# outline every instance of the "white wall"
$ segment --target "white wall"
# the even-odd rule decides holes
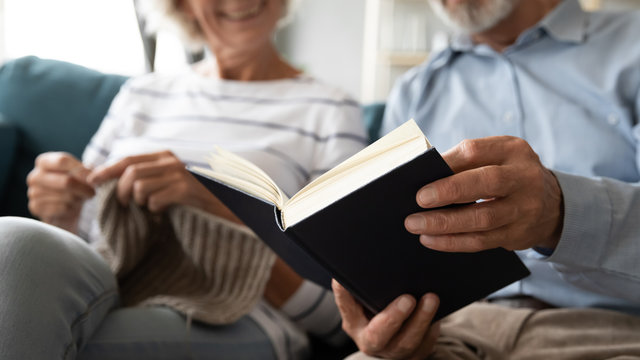
[[[279,33],[277,37],[278,46],[288,59],[288,60],[308,73],[324,81],[339,86],[347,91],[357,99],[360,99],[361,87],[361,75],[364,29],[365,0],[301,0],[300,6],[293,22]]]
[[[31,55],[47,58],[67,61],[103,71],[131,75],[139,74],[144,72],[143,52],[132,0],[54,0],[1,0],[4,4],[5,17],[0,24],[0,28],[4,28],[4,52],[1,59],[8,59]]]
[[[4,0],[0,0],[0,64],[5,57],[5,23],[4,4]]]

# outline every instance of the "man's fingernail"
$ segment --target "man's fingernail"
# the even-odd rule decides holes
[[[406,226],[408,230],[413,231],[420,231],[424,229],[425,227],[425,221],[423,217],[419,215],[411,215],[407,217],[406,222]]]
[[[423,311],[431,313],[431,312],[435,311],[436,303],[435,299],[431,296],[427,296],[424,301],[422,307]]]
[[[397,308],[403,313],[408,313],[411,308],[412,304],[412,302],[407,295],[400,298],[400,299],[397,303]]]
[[[433,240],[430,236],[424,235],[420,235],[419,240],[422,245],[426,247],[429,247],[434,244]]]
[[[418,196],[418,204],[422,207],[428,207],[432,204],[434,204],[437,200],[437,194],[436,190],[431,187],[426,187],[419,191]]]

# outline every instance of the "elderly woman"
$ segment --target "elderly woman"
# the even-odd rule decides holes
[[[340,319],[331,294],[298,276],[272,253],[185,170],[185,164],[200,164],[216,143],[245,157],[260,166],[290,194],[363,147],[366,141],[357,104],[342,92],[301,73],[281,58],[270,41],[277,22],[287,14],[289,2],[280,0],[150,0],[148,14],[151,24],[161,15],[174,21],[189,39],[208,46],[215,60],[202,62],[182,74],[171,76],[153,74],[131,79],[121,88],[100,128],[86,148],[82,162],[65,153],[40,154],[29,177],[29,208],[42,222],[16,218],[0,218],[0,359],[129,359],[228,358],[238,359],[301,358],[308,354],[307,331],[335,342],[341,338]],[[254,299],[229,290],[240,287],[258,293]]]

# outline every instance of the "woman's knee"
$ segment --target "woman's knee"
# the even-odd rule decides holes
[[[21,218],[0,218],[0,316],[3,320],[0,325],[0,358],[60,358],[52,354],[74,354],[93,333],[107,313],[118,303],[116,279],[104,261],[81,239],[61,229],[33,220]]]
[[[50,280],[55,277],[63,278],[67,275],[73,275],[78,272],[88,271],[92,272],[104,281],[103,285],[111,287],[113,279],[108,267],[95,251],[90,248],[82,239],[62,229],[31,219],[15,217],[0,217],[0,268],[5,276],[20,276],[28,278],[32,281],[38,281],[40,276]]]
[[[70,251],[69,247],[78,246],[83,246],[74,244],[78,241],[74,235],[50,225],[32,219],[16,217],[0,217],[0,258],[5,262],[23,262],[41,256],[54,257],[59,258],[65,256]]]

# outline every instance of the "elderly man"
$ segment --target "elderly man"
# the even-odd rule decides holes
[[[640,158],[638,154],[640,135],[640,13],[609,14],[583,12],[577,0],[430,0],[437,11],[463,34],[425,64],[408,72],[398,83],[390,96],[384,126],[386,132],[410,118],[415,118],[438,149],[447,150],[443,156],[457,174],[423,187],[417,194],[417,204],[426,209],[449,204],[483,201],[452,209],[428,211],[411,215],[404,221],[407,230],[418,235],[422,245],[437,250],[466,252],[498,247],[516,250],[533,275],[490,296],[486,302],[474,304],[444,319],[440,324],[429,324],[439,302],[435,294],[426,294],[421,300],[402,295],[373,319],[365,318],[362,309],[340,285],[333,282],[345,329],[354,339],[363,353],[388,358],[462,358],[504,359],[611,358],[624,355],[640,355],[640,220]]]

